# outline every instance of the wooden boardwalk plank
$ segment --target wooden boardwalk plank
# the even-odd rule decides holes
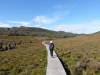
[[[46,45],[47,50],[48,54],[48,61],[47,68],[46,75],[67,75],[60,61],[55,52],[54,50],[54,55],[55,56],[51,57],[50,52],[48,45]]]

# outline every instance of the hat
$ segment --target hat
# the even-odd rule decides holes
[[[53,41],[50,41],[50,43],[53,43]]]

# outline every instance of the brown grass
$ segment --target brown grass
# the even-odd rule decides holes
[[[97,35],[92,35],[84,36],[80,36],[72,38],[58,39],[54,39],[55,44],[57,49],[56,50],[59,55],[62,59],[69,67],[71,69],[71,73],[74,75],[75,75],[75,72],[73,72],[77,69],[78,70],[82,68],[82,73],[80,75],[99,75],[100,73],[100,36],[99,34]],[[76,74],[78,75],[80,74]]]
[[[22,43],[17,45],[16,49],[4,51],[0,51],[0,75],[45,75],[46,67],[46,51],[44,47],[42,46],[41,42],[42,41],[31,36],[1,36],[0,39],[2,39],[6,41],[16,41],[18,43],[20,41],[22,41]],[[30,42],[31,40],[31,44]]]

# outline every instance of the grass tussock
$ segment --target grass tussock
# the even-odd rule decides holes
[[[100,75],[100,35],[90,35],[86,36],[80,36],[72,38],[59,39],[55,39],[54,41],[56,46],[56,50],[58,54],[65,63],[66,64],[68,65],[71,71],[72,75]]]
[[[41,41],[41,40],[35,38],[30,36],[2,36],[1,35],[0,40],[9,41],[14,41],[18,44],[16,44],[16,48],[11,50],[1,51],[0,52],[0,75],[45,75],[46,65],[46,51],[44,47],[42,46]]]

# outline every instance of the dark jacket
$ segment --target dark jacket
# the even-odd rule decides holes
[[[52,50],[54,49],[54,44],[52,43],[49,44],[49,49]]]

